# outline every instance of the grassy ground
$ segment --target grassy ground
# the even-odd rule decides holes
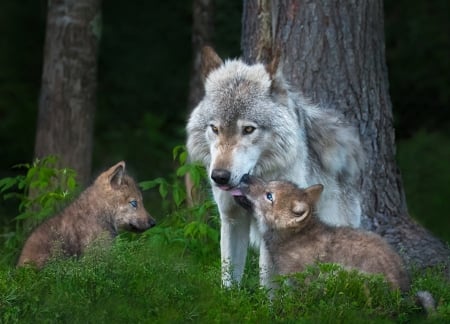
[[[7,323],[182,323],[186,322],[207,323],[288,323],[389,323],[432,322],[441,323],[450,321],[450,285],[435,271],[415,277],[411,292],[404,296],[390,290],[380,277],[368,277],[352,272],[347,272],[334,265],[313,266],[304,273],[296,275],[296,288],[287,287],[281,280],[281,287],[271,304],[265,291],[259,288],[256,270],[257,266],[254,254],[249,256],[249,265],[241,288],[225,289],[220,288],[220,272],[218,253],[213,253],[208,257],[199,257],[190,253],[181,245],[162,244],[152,239],[151,230],[138,240],[119,239],[109,251],[94,248],[79,260],[54,261],[40,272],[30,268],[15,269],[11,266],[3,265],[0,269],[0,323]],[[425,288],[432,292],[438,303],[437,313],[429,318],[415,304],[413,299],[414,291]]]
[[[24,226],[27,221],[38,220],[51,214],[54,205],[64,201],[69,185],[52,192],[44,192],[32,199],[26,194],[18,194],[21,204],[17,226],[4,227],[1,237],[3,245],[0,254],[0,323],[186,323],[382,323],[450,323],[450,282],[441,275],[440,269],[432,269],[425,273],[414,272],[411,291],[404,295],[390,291],[380,277],[367,277],[354,272],[346,272],[333,265],[313,266],[305,272],[297,275],[295,287],[287,287],[280,278],[281,287],[270,302],[266,291],[258,287],[257,260],[255,254],[250,254],[244,279],[240,288],[222,289],[220,283],[218,223],[214,204],[207,202],[188,211],[182,207],[184,198],[182,175],[188,170],[183,166],[177,171],[178,178],[167,181],[161,178],[142,183],[144,189],[158,187],[168,216],[156,227],[139,236],[122,235],[110,250],[92,249],[80,260],[55,260],[40,272],[30,268],[15,269],[13,264],[26,233]],[[449,139],[444,136],[420,132],[413,140],[399,144],[398,160],[402,172],[411,214],[444,240],[450,241],[450,235],[447,224],[445,198],[449,193]],[[42,187],[54,173],[51,168],[32,166],[24,178],[0,180],[6,197],[10,185],[16,185],[20,188]],[[429,317],[416,305],[413,297],[418,290],[429,290],[437,301],[437,312]],[[201,174],[190,170],[200,182]],[[38,175],[37,180],[29,175]]]

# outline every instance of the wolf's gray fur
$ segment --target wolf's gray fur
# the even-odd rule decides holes
[[[214,197],[219,209],[221,220],[221,237],[222,281],[225,286],[230,286],[235,281],[239,282],[243,273],[250,233],[252,241],[258,245],[260,235],[249,213],[237,205],[233,196],[234,190],[245,172],[268,179],[286,179],[304,187],[314,183],[323,183],[326,189],[318,206],[319,217],[328,224],[359,227],[361,216],[361,205],[358,186],[364,163],[363,153],[357,131],[334,112],[311,104],[300,94],[291,89],[275,65],[267,67],[261,64],[249,65],[240,60],[229,60],[224,63],[210,46],[203,49],[203,71],[205,82],[205,96],[192,112],[187,125],[187,146],[191,161],[200,161],[205,165],[211,180]],[[261,284],[267,283],[268,267],[267,251],[262,242],[260,251]]]
[[[78,198],[74,201],[59,214],[47,220],[36,228],[26,241],[16,266],[22,266],[26,263],[33,263],[40,269],[52,257],[61,255],[70,256],[79,256],[95,240],[104,238],[108,241],[116,236],[120,229],[138,232],[144,231],[155,225],[155,221],[144,208],[142,195],[135,182],[131,177],[125,174],[125,162],[118,163],[99,175],[93,184],[82,192]]]
[[[348,227],[335,227],[325,224],[314,215],[315,206],[319,199],[323,189],[323,185],[314,185],[304,189],[298,188],[294,183],[283,181],[271,181],[267,183],[255,177],[244,176],[241,183],[241,191],[250,202],[271,258],[275,274],[290,274],[303,271],[306,266],[316,262],[337,263],[349,269],[356,269],[367,273],[380,274],[384,275],[393,288],[399,288],[403,291],[409,290],[409,279],[401,258],[382,237],[374,233]]]

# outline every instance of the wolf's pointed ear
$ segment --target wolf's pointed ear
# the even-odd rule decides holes
[[[278,51],[273,57],[271,62],[270,63],[265,65],[265,68],[270,77],[271,80],[274,80],[276,77],[278,70],[280,59],[280,54]]]
[[[281,53],[277,52],[273,57],[272,61],[264,67],[269,75],[271,82],[270,92],[272,96],[277,101],[286,105],[287,105],[287,86],[281,71],[282,69],[280,62]]]
[[[292,220],[294,223],[299,223],[306,219],[310,214],[311,207],[310,209],[310,207],[306,202],[298,200],[294,200],[291,206],[291,210],[294,214],[294,216]]]
[[[121,161],[109,169],[109,174],[108,178],[110,183],[112,187],[117,187],[121,185],[125,171],[125,162]]]
[[[214,50],[212,47],[208,46],[204,46],[201,51],[201,76],[204,83],[207,77],[211,72],[219,67],[223,64],[223,61]]]
[[[312,203],[317,203],[319,199],[322,192],[323,192],[324,186],[321,184],[315,184],[317,185],[313,185],[305,189],[305,192],[309,198]]]

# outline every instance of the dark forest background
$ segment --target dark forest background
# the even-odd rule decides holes
[[[188,113],[187,103],[189,78],[191,67],[191,40],[192,2],[170,0],[156,3],[152,1],[124,1],[109,0],[102,3],[103,26],[99,58],[99,89],[96,116],[93,160],[94,178],[97,173],[120,160],[125,160],[129,170],[140,182],[173,173],[172,148],[185,142],[184,128]],[[399,165],[402,173],[411,215],[443,239],[450,241],[450,221],[447,200],[450,194],[450,68],[449,64],[450,50],[450,2],[446,0],[420,1],[390,0],[385,2],[386,53],[389,72],[391,98],[394,111]],[[0,5],[0,178],[15,175],[18,171],[11,167],[16,164],[32,161],[42,66],[46,11],[46,0],[1,0]],[[240,55],[241,1],[218,0],[215,7],[214,45],[222,57],[236,57]],[[15,206],[13,201],[0,201],[0,226],[7,226],[15,215]],[[159,203],[156,196],[150,198],[147,208],[158,218]]]

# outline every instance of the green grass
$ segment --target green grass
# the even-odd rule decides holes
[[[437,271],[418,276],[414,281],[412,293],[402,297],[398,292],[391,292],[380,276],[365,276],[355,272],[347,272],[334,265],[313,266],[303,273],[296,275],[294,288],[285,285],[287,278],[280,278],[281,287],[270,303],[266,291],[258,287],[256,256],[251,254],[241,288],[222,289],[220,285],[220,270],[218,252],[207,258],[199,258],[179,245],[157,243],[152,237],[151,230],[135,241],[120,237],[110,250],[92,248],[79,260],[61,260],[52,262],[40,272],[30,268],[16,269],[10,265],[2,264],[0,270],[0,323],[7,323],[177,323],[193,322],[200,323],[320,323],[372,323],[441,322],[450,321],[450,285]],[[429,319],[415,305],[411,296],[415,290],[425,287],[432,292],[439,304],[438,313]]]
[[[80,259],[56,260],[40,271],[30,268],[16,269],[13,264],[25,236],[25,224],[46,215],[60,200],[52,197],[66,197],[66,191],[46,186],[54,176],[65,175],[64,169],[50,173],[46,165],[34,164],[27,167],[26,176],[3,179],[0,183],[1,195],[19,198],[19,216],[1,237],[3,245],[0,256],[0,323],[236,323],[439,323],[450,322],[450,283],[439,268],[421,272],[414,272],[411,291],[404,295],[391,291],[380,276],[366,276],[356,272],[349,272],[330,264],[312,266],[304,272],[289,278],[279,278],[280,287],[270,302],[267,291],[259,287],[257,256],[253,253],[249,254],[247,266],[241,286],[223,290],[220,281],[219,228],[217,210],[211,200],[192,208],[186,207],[182,176],[189,171],[198,186],[204,174],[198,166],[185,164],[186,157],[181,148],[175,148],[173,158],[181,163],[176,174],[169,180],[161,178],[140,183],[144,190],[159,189],[165,216],[160,219],[156,227],[139,236],[132,234],[122,234],[108,251],[94,246]],[[434,232],[450,240],[442,197],[448,196],[448,139],[443,136],[421,133],[412,140],[399,144],[399,164],[402,170],[411,214],[425,224]],[[432,293],[438,305],[436,313],[427,317],[414,301],[414,294],[420,290],[427,290]],[[27,188],[39,188],[43,192],[30,201]],[[441,149],[429,152],[436,142]],[[296,282],[293,286],[285,282]]]

